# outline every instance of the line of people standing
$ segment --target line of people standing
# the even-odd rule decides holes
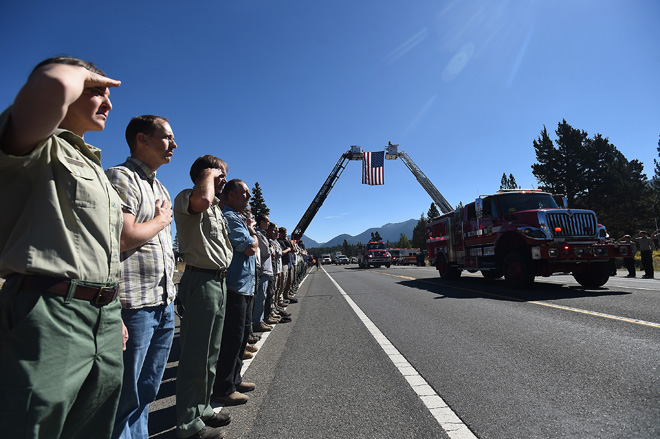
[[[49,438],[148,438],[148,406],[156,397],[174,336],[174,257],[172,252],[171,221],[174,216],[186,267],[177,292],[185,313],[181,323],[181,356],[177,372],[176,433],[178,437],[221,438],[232,416],[224,410],[216,414],[210,404],[212,398],[231,405],[238,393],[251,391],[256,385],[242,381],[240,367],[256,322],[254,309],[270,311],[265,320],[288,317],[284,306],[295,301],[295,273],[284,262],[267,271],[256,226],[244,213],[251,197],[243,180],[226,180],[227,163],[211,155],[199,157],[189,171],[194,186],[179,193],[174,200],[156,177],[157,169],[170,162],[177,145],[168,119],[146,114],[132,119],[125,132],[130,155],[124,163],[103,171],[99,150],[84,141],[86,132],[103,130],[111,108],[110,89],[122,83],[108,77],[92,63],[69,57],[54,57],[37,64],[11,106],[0,115],[0,179],[4,212],[0,219],[0,276],[6,280],[0,293],[0,428],[7,437]],[[269,240],[268,254],[277,256],[276,243],[290,257],[296,244],[276,240],[268,220],[262,223]],[[263,275],[269,277],[265,295],[258,289]],[[256,254],[263,262],[257,271]],[[256,290],[259,304],[253,303]]]

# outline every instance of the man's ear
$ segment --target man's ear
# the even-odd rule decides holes
[[[138,133],[136,137],[138,144],[148,145],[148,137],[143,133]]]

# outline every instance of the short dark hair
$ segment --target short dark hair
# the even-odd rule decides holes
[[[92,72],[105,76],[105,73],[93,63],[69,56],[56,56],[44,60],[35,66],[31,73],[32,74],[38,69],[46,65],[53,64],[63,64],[77,66],[82,67]]]
[[[238,179],[232,179],[226,183],[223,189],[223,194],[225,194],[225,198],[226,200],[226,195],[227,193],[236,191],[240,187],[240,183],[244,183],[242,180]]]
[[[132,118],[127,127],[125,133],[125,137],[131,152],[133,152],[137,144],[136,138],[138,133],[142,133],[146,135],[151,136],[158,127],[158,126],[164,122],[169,122],[167,118],[153,115],[143,115]]]
[[[260,214],[256,216],[256,220],[257,224],[261,223],[261,222],[266,220],[268,217],[269,216],[262,214]]]
[[[220,169],[224,169],[226,174],[228,168],[226,162],[219,158],[212,155],[205,155],[197,158],[191,167],[190,172],[190,177],[195,184],[201,175],[203,170],[210,168]]]

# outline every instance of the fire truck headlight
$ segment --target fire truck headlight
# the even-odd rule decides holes
[[[558,257],[560,252],[559,249],[555,248],[549,248],[548,251],[548,255],[551,257]]]
[[[539,228],[525,227],[526,228],[522,228],[518,229],[520,233],[521,233],[526,236],[533,239],[547,239],[547,235],[546,234],[543,230]]]

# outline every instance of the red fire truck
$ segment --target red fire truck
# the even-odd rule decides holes
[[[384,242],[380,241],[371,241],[360,248],[358,248],[358,263],[360,268],[368,268],[372,266],[377,268],[384,265],[389,268],[392,262],[392,258],[390,253],[387,250]]]
[[[588,288],[603,286],[607,281],[610,273],[609,259],[631,255],[632,247],[628,244],[618,244],[606,241],[607,233],[605,227],[599,224],[593,210],[569,209],[564,198],[563,208],[559,207],[551,194],[540,190],[500,190],[495,195],[481,196],[471,203],[429,221],[427,228],[427,246],[431,265],[436,266],[442,279],[457,279],[463,270],[474,272],[480,271],[485,278],[494,279],[504,276],[508,285],[514,287],[530,286],[536,276],[547,276],[559,272],[572,273],[577,282]]]

